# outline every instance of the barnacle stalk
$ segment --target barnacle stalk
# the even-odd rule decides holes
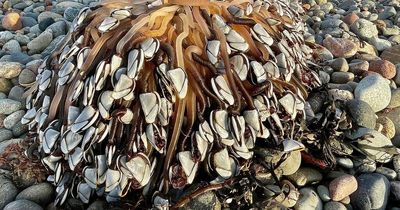
[[[205,188],[209,190],[225,188],[227,181],[248,172],[254,166],[254,149],[258,144],[273,145],[286,153],[305,148],[302,144],[294,140],[295,133],[300,129],[299,123],[304,117],[304,100],[307,96],[307,90],[320,85],[317,74],[309,69],[306,61],[311,58],[311,50],[304,42],[303,36],[304,26],[298,13],[292,7],[298,6],[297,2],[258,0],[229,0],[223,1],[201,0],[106,0],[93,7],[82,9],[74,21],[70,31],[60,45],[39,68],[36,82],[28,91],[27,112],[21,122],[29,125],[32,140],[37,143],[43,163],[52,174],[48,179],[57,187],[57,197],[55,203],[61,205],[70,194],[86,203],[95,196],[105,196],[108,202],[132,200],[137,202],[136,206],[164,208],[175,204],[181,206],[190,199],[172,200],[171,189],[183,190],[187,186],[195,182],[207,181],[213,184]]]

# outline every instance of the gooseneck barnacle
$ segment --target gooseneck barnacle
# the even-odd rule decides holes
[[[298,120],[304,117],[304,99],[307,95],[306,90],[319,85],[318,77],[306,66],[311,51],[305,43],[302,35],[304,27],[299,15],[283,0],[272,1],[266,0],[121,0],[104,0],[96,6],[82,9],[61,44],[47,59],[39,69],[36,82],[28,92],[27,110],[22,122],[29,125],[33,141],[38,143],[43,163],[52,174],[48,180],[55,184],[57,193],[56,204],[61,205],[68,196],[78,197],[86,203],[95,196],[105,196],[108,202],[121,201],[125,197],[137,202],[136,207],[182,207],[193,195],[177,200],[173,199],[171,188],[182,190],[195,182],[205,181],[210,183],[203,191],[221,189],[236,182],[256,167],[261,167],[253,150],[259,144],[272,144],[289,152],[302,149],[303,145],[292,138],[299,129]]]

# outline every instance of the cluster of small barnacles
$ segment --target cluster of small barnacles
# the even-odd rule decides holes
[[[105,196],[108,202],[118,201],[129,193],[148,198],[154,207],[163,208],[174,204],[169,198],[170,189],[183,189],[194,182],[207,181],[212,186],[224,187],[226,182],[253,168],[254,148],[259,143],[270,142],[286,153],[303,149],[303,145],[294,139],[299,121],[304,120],[305,98],[309,89],[320,85],[317,75],[306,66],[312,52],[303,39],[304,24],[296,10],[297,3],[283,0],[229,0],[225,1],[193,0],[120,1],[106,0],[94,7],[82,9],[74,21],[70,31],[58,47],[39,68],[36,83],[28,90],[27,111],[21,122],[29,125],[31,137],[39,146],[42,162],[52,174],[48,178],[57,188],[56,204],[61,205],[68,196],[78,197],[87,204],[93,196]]]

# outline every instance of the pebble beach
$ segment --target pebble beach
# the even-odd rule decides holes
[[[344,210],[349,209],[400,210],[400,155],[395,149],[400,150],[400,0],[303,0],[303,19],[307,29],[304,33],[305,40],[315,47],[313,67],[317,68],[323,88],[313,91],[306,100],[308,109],[307,116],[308,121],[322,118],[325,105],[337,100],[351,117],[351,124],[358,129],[346,134],[349,138],[357,138],[369,134],[369,139],[358,141],[355,148],[338,146],[339,152],[335,153],[336,165],[334,170],[326,170],[302,163],[299,152],[288,157],[281,166],[279,173],[296,186],[299,194],[295,203],[290,209],[301,210]],[[0,187],[0,210],[23,210],[60,209],[53,206],[56,188],[44,180],[36,181],[23,176],[23,171],[16,174],[13,167],[6,163],[18,160],[14,153],[8,152],[13,144],[22,143],[27,137],[28,127],[20,122],[26,112],[24,92],[35,82],[37,70],[43,59],[51,53],[67,33],[70,25],[82,7],[96,4],[94,0],[79,0],[75,1],[61,0],[0,0],[0,7]],[[195,197],[184,209],[223,209],[212,191]],[[110,209],[105,200],[97,199],[86,205],[76,198],[68,198],[63,209]],[[363,158],[352,156],[353,150],[362,150],[368,155]],[[384,149],[372,150],[379,147]]]

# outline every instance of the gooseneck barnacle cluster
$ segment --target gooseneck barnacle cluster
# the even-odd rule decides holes
[[[202,191],[225,188],[236,183],[242,177],[270,169],[257,159],[257,147],[272,146],[286,154],[301,150],[304,146],[294,138],[301,127],[300,123],[305,115],[304,100],[309,89],[321,85],[315,73],[307,67],[307,60],[311,58],[312,51],[305,43],[303,38],[304,24],[296,11],[299,7],[297,3],[283,0],[229,0],[223,1],[201,0],[125,0],[121,1],[105,0],[94,7],[82,9],[64,40],[39,68],[36,82],[28,91],[27,112],[22,121],[29,125],[31,140],[37,143],[42,162],[52,174],[48,179],[57,187],[56,204],[61,205],[68,196],[78,197],[86,203],[94,196],[105,196],[108,202],[131,200],[135,207],[151,207],[162,208],[182,206],[191,196],[172,201],[174,189],[181,190],[194,183],[207,182]],[[290,189],[294,186],[284,181],[281,186]],[[222,194],[219,199],[227,199]]]

